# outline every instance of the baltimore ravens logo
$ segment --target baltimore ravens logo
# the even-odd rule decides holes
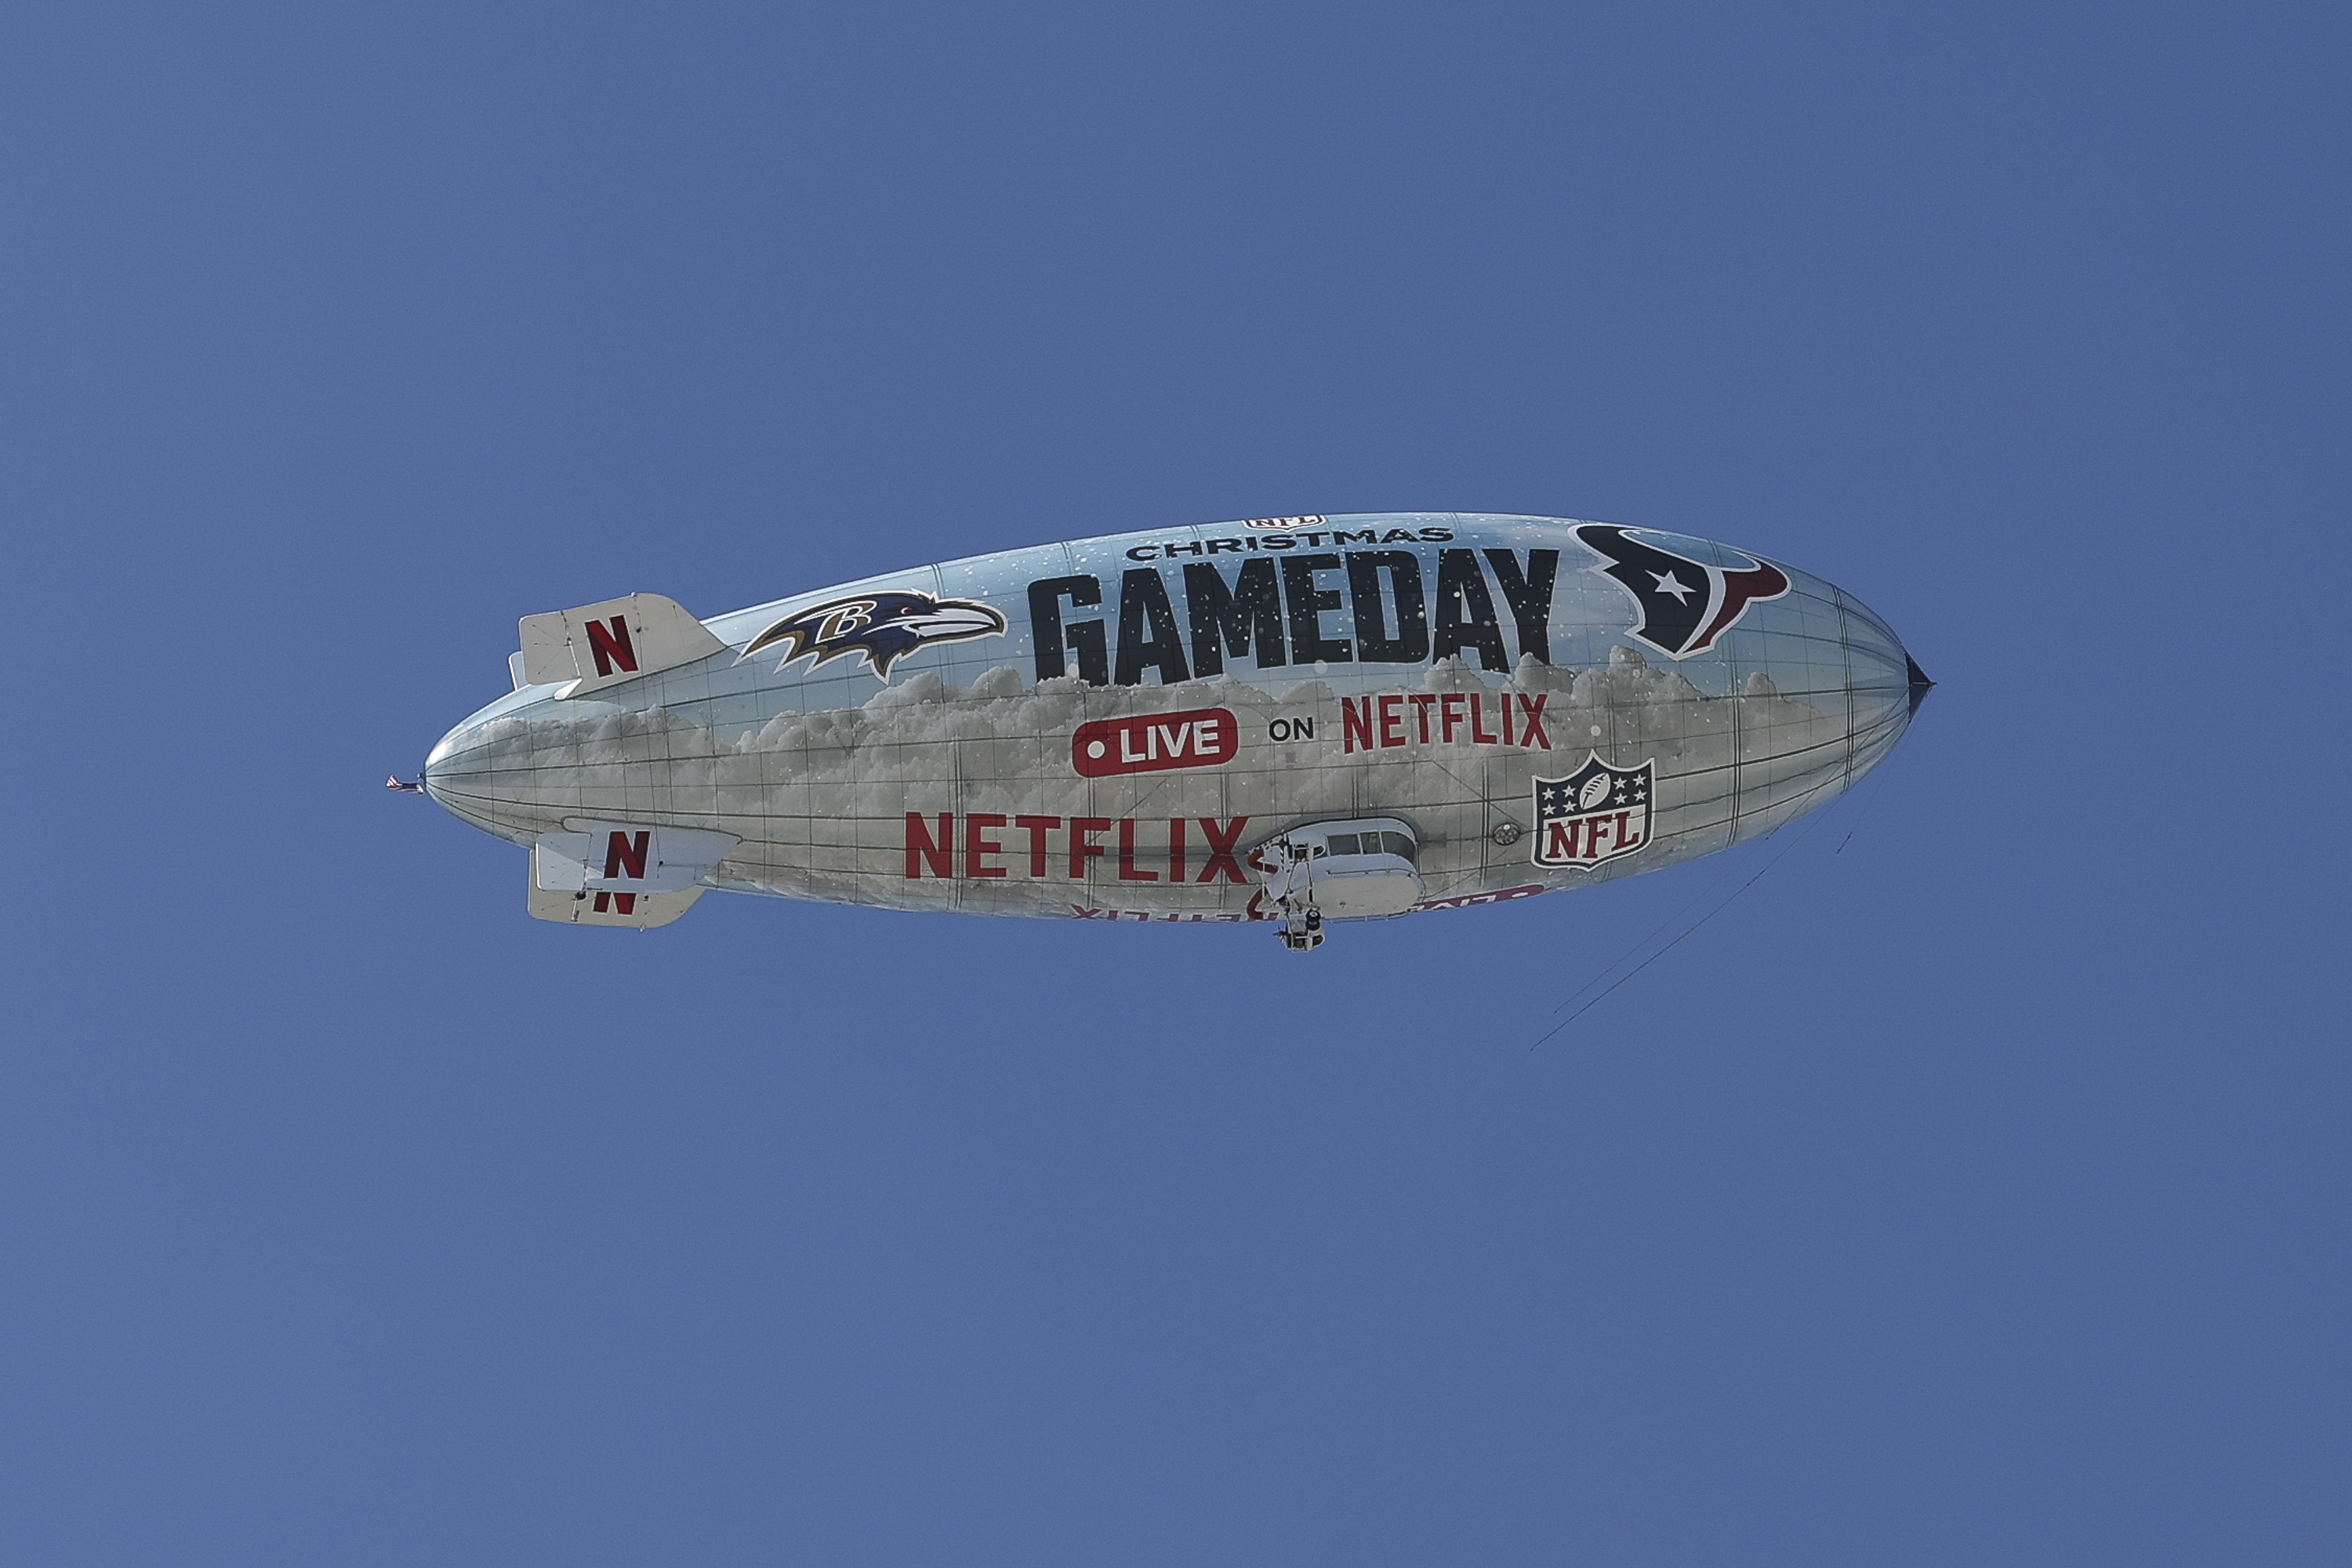
[[[816,667],[852,653],[862,654],[873,670],[887,679],[891,664],[923,645],[1003,634],[1008,628],[1004,616],[987,605],[963,600],[943,599],[915,592],[887,592],[839,599],[795,613],[766,628],[748,645],[741,657],[748,658],[782,643],[787,648],[780,666],[814,653]]]
[[[1582,523],[1573,531],[1578,540],[1611,563],[1595,569],[1631,591],[1640,607],[1642,620],[1630,635],[1677,660],[1706,650],[1739,619],[1750,604],[1778,598],[1789,592],[1790,581],[1779,568],[1761,561],[1745,569],[1711,567],[1691,558],[1635,541],[1622,526]]]

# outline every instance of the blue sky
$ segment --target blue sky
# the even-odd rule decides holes
[[[2347,25],[2326,6],[1101,6],[174,8],[19,6],[0,27],[0,436],[16,742],[0,753],[21,868],[0,970],[0,1558],[25,1563],[2335,1563],[2348,1552],[2343,832]],[[517,616],[645,589],[712,614],[908,565],[1067,537],[1249,516],[1416,509],[1601,517],[1751,547],[1840,584],[1887,618],[1940,686],[1894,761],[1717,920],[1536,1051],[1559,1001],[1715,878],[1710,862],[1578,894],[1353,930],[1302,960],[1259,931],[992,921],[712,898],[665,932],[576,932],[525,919],[521,856],[379,783],[503,688]]]

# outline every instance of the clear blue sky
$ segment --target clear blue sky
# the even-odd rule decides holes
[[[2339,1563],[2350,1557],[2346,967],[2348,25],[2340,5],[169,6],[47,4],[0,22],[0,478],[13,690],[0,1107],[0,1561],[27,1564],[1622,1564]],[[1058,537],[1243,516],[1423,507],[1601,517],[1729,541],[1822,574],[1885,615],[1941,686],[1890,767],[1725,915],[1537,1052],[1555,1004],[1713,876],[1707,864],[1582,894],[1353,930],[1302,960],[1259,931],[993,922],[714,898],[661,933],[576,932],[525,919],[521,855],[379,784],[504,685],[517,616],[646,589],[714,613],[889,568]]]

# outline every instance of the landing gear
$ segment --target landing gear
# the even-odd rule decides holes
[[[1318,910],[1309,908],[1304,915],[1286,921],[1280,931],[1281,939],[1286,947],[1295,952],[1309,952],[1320,946],[1325,939],[1322,918]]]

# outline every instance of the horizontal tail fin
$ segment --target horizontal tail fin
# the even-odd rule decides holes
[[[558,698],[567,698],[700,660],[727,647],[678,603],[660,595],[636,594],[572,609],[521,617],[519,626],[521,647],[509,662],[516,686],[562,683]]]
[[[577,924],[618,925],[645,929],[676,921],[705,890],[704,882],[739,841],[734,836],[711,831],[582,819],[566,819],[566,831],[541,835],[532,847],[529,910],[536,918]]]
[[[548,890],[538,886],[534,880],[529,889],[528,909],[532,918],[563,923],[649,929],[671,923],[684,914],[706,889],[698,887],[680,893],[651,894]]]

